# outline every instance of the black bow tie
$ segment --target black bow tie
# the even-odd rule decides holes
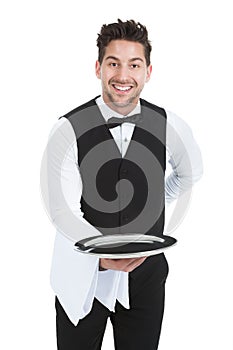
[[[112,118],[108,119],[107,124],[108,128],[113,128],[122,124],[123,123],[127,122],[129,123],[138,124],[141,120],[141,114],[137,114],[127,117],[119,118],[121,117],[110,117]]]

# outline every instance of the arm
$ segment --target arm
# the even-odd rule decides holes
[[[72,127],[68,120],[62,117],[56,124],[50,134],[49,141],[46,150],[46,160],[47,170],[45,179],[47,192],[44,197],[47,198],[46,203],[46,207],[48,214],[56,228],[65,236],[74,242],[75,242],[81,239],[97,235],[101,233],[87,221],[83,217],[80,205],[80,200],[82,192],[82,183],[77,160],[77,149],[76,138]]]
[[[166,202],[169,203],[176,199],[184,193],[191,189],[195,182],[196,182],[201,178],[203,171],[202,157],[201,156],[200,150],[194,138],[190,127],[180,118],[176,115],[170,112],[167,112],[167,144],[168,162],[171,166],[172,170],[166,179],[165,190]]]
[[[86,220],[83,217],[83,213],[80,206],[80,201],[82,193],[82,183],[81,176],[79,171],[76,138],[72,127],[67,119],[63,118],[57,122],[50,135],[50,141],[47,148],[47,177],[48,199],[48,203],[47,207],[48,213],[53,223],[64,236],[75,242],[84,238],[100,235],[100,232]],[[143,262],[146,258],[140,258],[136,259],[121,259],[117,260],[111,259],[100,259],[99,264],[99,270],[104,271],[108,269],[117,270],[128,272],[133,270]]]

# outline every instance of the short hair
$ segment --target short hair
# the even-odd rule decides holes
[[[105,54],[106,48],[112,40],[124,40],[141,43],[144,48],[144,52],[147,66],[151,65],[150,64],[150,55],[152,48],[150,41],[148,39],[148,32],[145,26],[140,23],[133,20],[128,20],[124,22],[118,19],[118,23],[113,23],[106,25],[105,23],[102,27],[97,39],[98,55],[98,60],[102,65],[103,58]]]

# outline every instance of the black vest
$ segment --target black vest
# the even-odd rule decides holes
[[[166,162],[166,114],[165,110],[140,98],[142,121],[135,128],[127,151],[123,159],[116,144],[96,103],[95,98],[65,115],[73,127],[76,136],[78,149],[78,160],[83,186],[81,202],[81,208],[84,213],[84,218],[103,233],[141,233],[162,236],[164,227],[164,178]]]

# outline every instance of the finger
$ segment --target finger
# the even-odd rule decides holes
[[[142,264],[146,259],[146,257],[142,257],[144,258],[141,258],[138,260],[127,265],[124,271],[127,272],[131,272]]]
[[[101,259],[101,266],[104,268],[108,269],[119,270],[123,271],[124,269],[129,263],[128,259]],[[132,260],[134,259],[130,259],[130,262],[134,261]]]
[[[141,264],[145,259],[146,258],[127,258],[125,259],[121,259],[116,263],[116,267],[117,265],[120,271],[121,270],[125,271],[128,267],[137,266]]]
[[[143,258],[130,258],[118,259],[114,259],[102,258],[101,261],[101,265],[102,267],[107,269],[118,270],[126,272],[129,272],[134,269],[142,263],[146,258],[142,257]]]

